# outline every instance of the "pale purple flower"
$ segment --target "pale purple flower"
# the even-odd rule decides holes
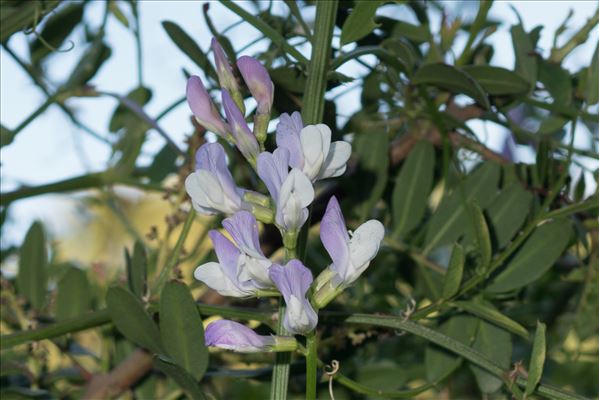
[[[211,323],[206,327],[205,334],[205,342],[207,346],[212,346],[244,353],[263,352],[270,351],[275,344],[275,338],[272,336],[265,336],[259,335],[247,326],[230,320],[218,320]]]
[[[191,76],[187,82],[186,93],[188,104],[197,121],[207,129],[227,139],[229,129],[222,119],[211,98],[204,86],[201,80],[198,76]]]
[[[294,334],[304,334],[313,330],[316,326],[318,321],[318,317],[310,302],[306,297],[307,292],[312,284],[313,278],[310,270],[303,265],[300,261],[295,259],[288,262],[285,267],[274,263],[270,269],[270,277],[285,299],[286,307],[283,324],[286,330]]]
[[[320,233],[321,240],[333,262],[330,268],[334,273],[331,282],[334,286],[347,286],[351,284],[361,275],[378,252],[380,244],[384,236],[384,227],[378,220],[370,220],[359,226],[350,237],[337,199],[333,196],[330,200],[321,222]]]
[[[205,283],[208,286],[224,296],[239,297],[243,298],[253,296],[258,289],[255,285],[247,271],[240,261],[242,255],[239,249],[228,239],[222,234],[215,230],[210,230],[209,235],[212,242],[219,262],[208,262],[196,268],[194,272],[194,278]]]
[[[192,200],[192,203],[195,209],[202,214],[211,215],[221,212],[228,214],[232,214],[241,209],[243,203],[242,198],[244,191],[236,186],[234,182],[231,174],[227,167],[225,152],[222,146],[218,143],[207,143],[200,147],[196,154],[196,171],[192,173],[186,178],[185,183],[186,190]]]
[[[253,214],[247,211],[239,211],[232,216],[223,220],[222,225],[232,238],[235,245],[241,252],[242,259],[237,262],[243,267],[252,279],[256,287],[264,289],[273,287],[268,271],[272,263],[264,254],[260,248],[258,226],[256,219]]]
[[[230,350],[237,352],[247,353],[279,351],[293,351],[297,349],[297,342],[294,337],[269,335],[270,336],[259,335],[247,326],[230,320],[218,320],[211,323],[206,327],[205,334],[205,341],[206,345]]]
[[[338,141],[331,143],[331,129],[324,124],[303,126],[299,113],[295,113],[291,116],[283,114],[277,127],[277,145],[281,148],[285,148],[293,155],[290,159],[290,166],[301,170],[314,182],[321,179],[338,176],[344,173],[346,169],[346,164],[351,154],[351,145],[344,141]]]
[[[274,96],[274,85],[265,67],[256,59],[248,56],[242,56],[237,61],[237,66],[246,84],[252,95],[258,104],[258,113],[263,114],[270,114]]]
[[[275,221],[278,227],[288,232],[297,232],[305,222],[308,216],[307,206],[313,201],[314,195],[314,190],[310,181],[299,169],[293,168],[290,173],[288,169],[289,157],[289,150],[282,148],[278,148],[273,153],[263,152],[258,156],[257,165],[257,171],[259,176],[264,182],[276,205],[276,210]]]
[[[251,57],[243,56],[237,60],[237,66],[247,86],[257,103],[257,109],[254,118],[254,133],[257,139],[260,143],[264,143],[267,135],[268,124],[270,120],[270,115],[274,97],[274,85],[267,71],[259,61]]]
[[[256,138],[248,126],[243,115],[231,97],[227,90],[223,89],[222,92],[223,107],[234,139],[235,144],[246,159],[248,159],[253,165],[259,152],[259,146]]]
[[[231,65],[222,48],[216,38],[212,38],[211,45],[216,66],[216,70],[221,88],[226,89],[231,95],[236,104],[240,109],[242,114],[245,112],[245,108],[238,84],[232,70]]]

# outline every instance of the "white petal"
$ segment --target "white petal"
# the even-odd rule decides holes
[[[297,333],[304,332],[310,329],[310,321],[306,312],[304,305],[301,300],[296,297],[291,295],[287,304],[287,308],[285,318],[285,326],[287,330]]]
[[[194,278],[205,283],[206,285],[215,290],[220,294],[224,296],[239,297],[247,297],[252,294],[242,290],[224,274],[219,263],[214,262],[210,262],[197,267],[194,273]]]
[[[219,182],[213,174],[205,170],[198,170],[186,177],[185,186],[187,192],[195,203],[204,208],[219,210],[221,210],[225,202],[225,197]]]
[[[346,164],[351,154],[351,145],[344,141],[332,142],[329,152],[319,175],[317,179],[322,179],[330,177],[334,177],[342,175],[346,169]]]
[[[269,267],[273,264],[270,260],[264,257],[258,258],[246,256],[245,259],[245,267],[248,271],[249,275],[257,285],[261,288],[273,288],[273,283],[269,276]]]
[[[314,179],[318,174],[321,169],[327,155],[330,144],[330,137],[331,133],[329,128],[323,124],[317,125],[310,125],[302,129],[300,136],[302,150],[304,157],[304,162],[303,171],[310,179]]]
[[[378,220],[369,220],[355,230],[349,244],[350,256],[351,263],[356,270],[353,275],[357,274],[356,278],[365,270],[369,263],[376,255],[379,249],[380,244],[384,236],[384,226]]]

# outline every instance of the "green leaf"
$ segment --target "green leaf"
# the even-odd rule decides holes
[[[125,251],[126,260],[127,278],[128,286],[131,292],[139,298],[144,298],[147,288],[147,258],[145,249],[142,243],[136,240],[134,247],[133,257],[131,258],[127,249]]]
[[[19,263],[19,269],[16,282],[19,294],[23,296],[28,300],[32,307],[38,310],[42,309],[46,305],[46,300],[48,276],[47,266],[48,260],[44,229],[40,222],[34,222],[29,229],[20,250]]]
[[[472,348],[484,355],[506,370],[509,368],[511,359],[512,349],[511,335],[504,330],[486,322],[479,321],[476,337]],[[470,368],[474,374],[480,389],[485,393],[491,393],[496,391],[502,386],[502,380],[478,366],[470,364]]]
[[[533,233],[503,271],[495,278],[487,290],[494,293],[510,291],[526,286],[540,277],[551,267],[563,252],[568,244],[571,233],[571,223],[566,219],[559,219],[552,222],[546,223],[536,228]]]
[[[117,329],[128,339],[142,347],[150,350],[156,353],[164,353],[159,330],[154,322],[146,312],[143,305],[139,299],[129,291],[119,287],[113,287],[108,290],[106,298],[107,308],[110,316]]]
[[[426,246],[423,253],[428,253],[434,248],[451,243],[469,230],[471,232],[473,226],[467,213],[469,203],[475,202],[483,209],[491,203],[496,195],[500,174],[500,167],[492,162],[485,162],[456,187],[449,195],[444,198],[430,220],[425,239]]]
[[[85,51],[79,60],[66,83],[62,87],[62,89],[66,90],[82,86],[88,83],[96,74],[111,54],[111,48],[106,45],[102,40],[95,40]]]
[[[593,56],[592,61],[588,69],[587,75],[587,79],[586,98],[588,104],[593,105],[599,102],[599,42],[595,49]]]
[[[41,31],[29,46],[31,64],[38,64],[47,56],[55,50],[60,50],[61,46],[77,25],[81,22],[85,3],[67,3],[67,5],[58,9],[47,18]]]
[[[56,300],[56,320],[63,320],[79,316],[84,313],[89,309],[92,299],[91,292],[91,288],[85,272],[78,268],[70,267],[58,284]]]
[[[302,94],[304,92],[307,78],[304,73],[297,68],[284,66],[269,70],[269,75],[277,88],[281,88],[292,93]]]
[[[168,354],[178,365],[182,367],[196,379],[200,380],[206,370],[208,363],[208,352],[204,342],[204,331],[201,317],[193,298],[187,286],[179,282],[171,281],[166,284],[162,291],[160,301],[160,332],[163,342]]]
[[[358,169],[352,178],[351,188],[352,192],[356,194],[355,198],[359,200],[359,205],[355,208],[355,212],[358,216],[360,220],[366,220],[369,215],[376,204],[382,196],[386,186],[387,181],[389,160],[388,153],[388,142],[387,131],[376,131],[366,132],[356,135],[353,146],[356,156],[357,154],[359,164]],[[355,182],[360,182],[357,188]]]
[[[507,245],[525,221],[529,212],[533,195],[522,187],[517,181],[502,190],[501,192],[490,205],[487,211],[490,221],[490,227],[498,249],[500,249]]]
[[[546,353],[546,340],[545,336],[546,332],[546,325],[537,321],[537,328],[535,334],[532,352],[529,364],[527,382],[525,392],[527,396],[533,393],[542,376]]]
[[[473,78],[463,71],[449,65],[441,63],[429,63],[421,66],[416,72],[410,81],[414,84],[432,85],[451,92],[464,94],[470,97],[487,110],[490,106],[489,101],[485,92],[477,82]]]
[[[394,37],[406,38],[417,44],[428,42],[431,38],[431,34],[428,25],[416,25],[403,21],[398,21],[394,23],[391,36]]]
[[[0,124],[0,148],[5,146],[11,144],[14,139],[15,135],[15,133],[3,125]]]
[[[477,81],[483,89],[491,95],[510,95],[525,94],[529,89],[529,85],[527,81],[515,72],[504,68],[486,65],[474,65],[470,66],[465,66],[461,69]]]
[[[570,73],[557,64],[541,59],[538,63],[538,80],[542,82],[544,87],[551,95],[556,105],[568,106],[572,103],[573,91],[572,79]]]
[[[152,182],[159,183],[163,181],[168,175],[177,171],[177,167],[176,162],[179,155],[168,142],[156,155],[152,163],[145,172],[145,174]]]
[[[357,1],[349,16],[345,21],[343,25],[340,40],[341,46],[358,40],[369,34],[381,24],[375,23],[373,19],[377,9],[384,1],[372,1]]]
[[[464,250],[462,246],[456,243],[453,248],[447,270],[444,280],[441,298],[446,299],[450,298],[458,292],[462,279],[464,263],[465,259]]]
[[[468,301],[456,301],[451,304],[458,307],[471,314],[475,315],[526,339],[530,338],[529,337],[528,331],[521,325],[498,311],[488,303]]]
[[[537,81],[537,69],[538,69],[536,56],[534,53],[534,48],[530,36],[526,33],[521,25],[515,25],[510,29],[515,56],[515,71],[523,77],[529,83],[529,91],[533,90]]]
[[[403,237],[416,226],[422,219],[426,210],[428,197],[432,188],[435,158],[433,145],[426,141],[420,141],[410,153],[400,171],[393,190],[392,197],[392,207],[394,227],[394,234],[399,237]]]
[[[206,55],[195,41],[178,25],[174,22],[170,21],[163,21],[162,24],[168,35],[178,48],[186,55],[207,75],[216,80],[218,79],[214,68],[209,61]]]
[[[119,103],[112,116],[109,125],[109,131],[115,133],[122,129],[137,129],[140,125],[144,126],[143,131],[149,129],[149,125],[136,114],[123,104]],[[138,87],[130,92],[126,97],[135,103],[140,107],[142,107],[148,103],[152,96],[152,92],[150,89],[143,87]]]
[[[474,226],[474,230],[477,246],[477,251],[480,257],[477,267],[478,271],[482,272],[486,270],[490,264],[492,256],[492,249],[490,236],[484,214],[480,207],[475,203],[473,203],[470,208],[471,212],[472,222]]]
[[[429,345],[425,351],[425,359],[426,377],[429,382],[436,382],[459,367],[462,361],[462,358],[444,350],[437,346]],[[439,331],[445,335],[465,345],[470,345],[474,340],[477,324],[477,320],[469,316],[460,315],[452,317],[440,326]]]
[[[161,355],[154,355],[153,360],[154,366],[169,377],[175,381],[192,400],[203,400],[205,397],[200,388],[197,381],[185,370],[166,357]]]

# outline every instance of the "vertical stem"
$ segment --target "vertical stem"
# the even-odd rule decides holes
[[[306,357],[306,400],[316,400],[317,372],[317,339],[314,331],[306,338],[306,348],[307,352]]]
[[[308,76],[303,100],[302,113],[304,123],[311,124],[319,122],[322,118],[324,109],[327,74],[329,66],[331,43],[337,9],[337,0],[317,2],[313,45],[311,53],[311,57],[308,67]],[[291,354],[287,352],[277,353],[273,370],[270,398],[272,400],[283,400],[287,398],[287,389],[289,377],[289,366]],[[308,220],[300,233],[299,256],[303,258],[309,224]],[[282,323],[285,307],[281,299],[279,314],[277,334],[286,334]],[[291,255],[295,256],[296,245],[291,246],[286,245],[286,258]],[[307,379],[316,379],[316,372],[314,368],[313,377]]]

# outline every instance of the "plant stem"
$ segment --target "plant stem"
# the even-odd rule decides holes
[[[316,400],[317,374],[317,338],[314,331],[306,338],[306,348],[307,352],[306,357],[306,400]]]
[[[184,243],[188,235],[195,218],[196,213],[195,209],[192,208],[189,212],[181,232],[169,259],[163,267],[155,281],[152,290],[153,293],[160,293],[162,288],[169,276],[172,270],[179,260],[179,256]]]

